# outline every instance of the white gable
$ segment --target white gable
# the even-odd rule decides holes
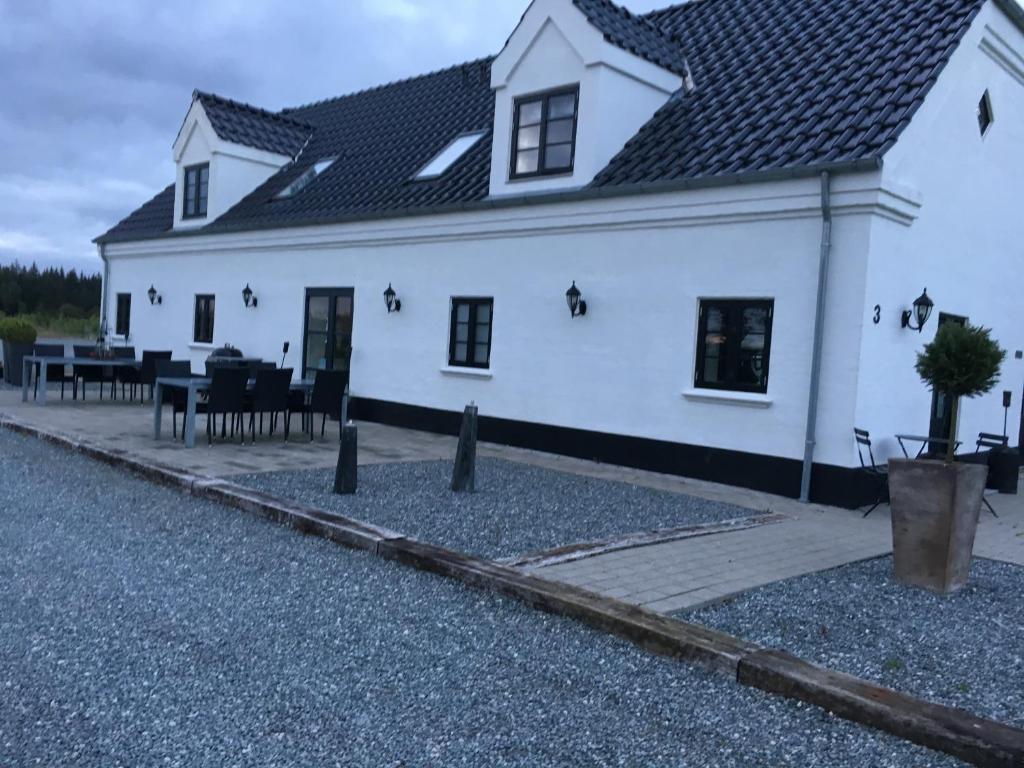
[[[608,43],[603,36],[569,0],[534,0],[491,68],[491,83],[495,93],[495,119],[489,194],[496,196],[578,188],[587,185],[618,151],[683,84],[681,77]],[[579,85],[579,99],[573,168],[571,172],[527,179],[510,179],[515,99],[562,87]]]

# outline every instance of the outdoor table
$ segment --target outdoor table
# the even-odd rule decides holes
[[[100,358],[88,357],[27,355],[23,360],[22,402],[27,402],[31,374],[35,363],[39,363],[40,369],[38,379],[39,386],[36,404],[43,407],[47,401],[47,379],[49,366],[84,366],[141,369],[141,361],[125,358]]]
[[[948,446],[950,440],[943,438],[903,434],[897,434],[895,436],[905,457],[910,458],[904,442],[905,440],[909,442],[920,442],[921,446],[914,459],[920,458],[929,444],[934,443],[940,444]],[[963,442],[958,440],[955,444],[954,450],[956,450]]]
[[[195,445],[195,430],[196,408],[199,392],[208,390],[213,379],[203,376],[191,377],[157,377],[154,387],[154,439],[160,439],[163,401],[162,391],[164,387],[186,390],[186,405],[183,429],[185,447],[192,449]],[[290,382],[290,391],[302,391],[308,397],[313,387],[313,380],[305,379]],[[251,390],[254,386],[255,379],[249,379],[246,387]],[[343,397],[343,409],[346,404]]]

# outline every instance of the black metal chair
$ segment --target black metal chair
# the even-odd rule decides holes
[[[99,383],[99,399],[103,400],[103,386],[108,380],[113,385],[112,369],[104,366],[92,366],[74,365],[73,370],[73,395],[76,399],[78,382],[81,382],[82,399],[85,399],[86,383]],[[85,358],[94,356],[96,352],[96,345],[73,345],[75,357]]]
[[[112,398],[116,400],[116,384],[121,384],[122,399],[125,399],[125,384],[133,385],[138,383],[139,375],[139,370],[134,368],[124,367],[114,367],[113,372]],[[111,347],[110,351],[114,358],[136,360],[136,352],[134,346],[123,346],[121,347]],[[134,396],[134,389],[132,385],[129,389],[133,400]]]
[[[65,383],[74,383],[73,376],[68,376],[66,366],[52,366],[48,365],[47,376],[48,383],[61,383],[61,397],[63,401],[65,392]],[[65,356],[65,349],[63,344],[34,344],[33,349],[33,355],[60,357]],[[33,396],[38,397],[38,387],[41,364],[37,362],[34,366],[34,383]]]
[[[186,360],[169,360],[160,358],[155,361],[155,378],[191,378],[191,363]],[[164,388],[162,392],[162,403],[171,406],[172,414],[172,428],[173,436],[177,439],[177,415],[185,413],[187,406],[187,393],[179,389]],[[197,403],[197,413],[201,412],[201,404]],[[181,436],[184,440],[184,423]]]
[[[982,449],[997,450],[1008,448],[1008,437],[1000,434],[980,432],[976,444],[976,449],[975,453],[980,453]],[[982,500],[984,505],[992,515],[998,518],[998,515],[984,494]]]
[[[263,414],[269,414],[269,435],[273,435],[279,414],[284,417],[284,440],[288,440],[290,429],[289,390],[293,369],[276,370],[276,365],[273,369],[265,368],[256,371],[253,390],[248,400],[250,419],[249,426],[252,439],[255,443],[255,431],[256,415],[259,414],[259,432],[263,434]]]
[[[231,414],[231,434],[233,438],[237,422],[241,438],[240,442],[244,444],[244,419],[245,398],[248,379],[248,369],[244,367],[215,367],[212,372],[209,396],[206,404],[208,445],[212,443],[216,415],[222,414],[221,437],[225,437],[227,433],[226,426],[227,416]]]
[[[347,391],[349,382],[349,372],[345,370],[322,370],[317,370],[309,403],[303,403],[300,409],[293,403],[290,410],[299,410],[303,414],[304,429],[308,421],[310,441],[314,440],[314,428],[312,419],[315,414],[322,414],[321,437],[324,437],[326,421],[328,417],[341,420],[342,400]]]
[[[153,397],[153,390],[157,376],[157,361],[170,361],[172,357],[172,351],[163,351],[143,350],[139,372],[139,379],[138,383],[141,388],[148,385],[150,389],[150,401]],[[143,394],[140,391],[140,399],[145,399]],[[134,392],[132,396],[134,399]]]
[[[873,456],[872,444],[868,431],[854,428],[855,438],[857,443],[862,472],[870,477],[877,490],[876,502],[864,513],[863,517],[867,517],[880,505],[888,501],[889,492],[888,483],[888,465],[878,465]],[[866,447],[869,461],[865,462],[864,451]]]

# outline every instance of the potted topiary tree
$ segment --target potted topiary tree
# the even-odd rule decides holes
[[[9,385],[20,386],[22,382],[23,369],[23,357],[31,354],[37,337],[36,327],[26,321],[15,318],[0,319],[0,339],[2,343],[4,366],[4,379]]]
[[[964,585],[968,577],[977,523],[988,471],[987,466],[955,461],[955,450],[960,398],[976,396],[990,391],[996,384],[1005,353],[984,328],[948,323],[940,328],[935,338],[918,356],[916,370],[933,391],[944,392],[952,401],[952,415],[948,446],[944,460],[890,459],[889,470],[895,574],[898,581],[940,592],[952,592]]]

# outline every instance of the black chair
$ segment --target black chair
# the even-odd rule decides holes
[[[66,366],[58,366],[48,365],[47,374],[48,383],[61,383],[61,399],[64,400],[65,384],[69,382],[73,383],[73,377],[68,376]],[[64,344],[34,344],[33,349],[33,355],[44,356],[63,357],[65,353]],[[37,398],[41,364],[37,362],[34,366],[35,376],[33,394]]]
[[[142,387],[148,385],[150,389],[150,401],[153,397],[153,389],[157,376],[156,369],[158,361],[170,361],[172,357],[172,351],[161,351],[143,350],[138,384]],[[140,392],[140,398],[144,400],[144,396]]]
[[[99,398],[103,400],[103,384],[110,380],[113,389],[112,369],[108,367],[75,365],[73,369],[73,396],[77,399],[77,384],[81,382],[82,399],[85,400],[86,388],[86,383],[99,383]],[[93,357],[96,352],[96,345],[73,345],[74,356],[84,358]]]
[[[253,442],[255,442],[255,430],[256,414],[259,414],[259,427],[261,436],[263,432],[263,413],[269,414],[269,435],[273,435],[279,414],[285,418],[284,438],[287,442],[290,430],[289,391],[293,369],[276,370],[276,365],[274,369],[264,369],[256,371],[253,390],[248,400],[250,419],[250,432]]]
[[[1008,448],[1008,437],[999,434],[980,432],[976,444],[976,453],[980,453],[982,449],[995,450],[1002,450]],[[982,502],[992,515],[998,518],[998,515],[983,493]]]
[[[304,403],[301,409],[304,417],[304,427],[308,418],[310,441],[314,440],[314,429],[312,419],[315,414],[322,414],[321,437],[324,436],[327,417],[340,421],[342,400],[348,388],[349,374],[347,370],[321,370],[316,371],[312,393],[308,405]]]
[[[854,430],[862,472],[869,476],[876,487],[877,493],[876,502],[863,514],[865,518],[873,512],[879,505],[888,501],[889,494],[888,479],[888,465],[878,465],[873,456],[872,445],[868,431],[855,428]],[[866,447],[869,459],[866,463],[863,452]]]
[[[241,438],[240,442],[244,444],[244,419],[245,398],[248,379],[248,369],[244,367],[214,367],[206,408],[207,420],[206,421],[208,444],[212,443],[216,414],[222,414],[221,436],[225,438],[227,416],[231,414],[231,434],[233,438],[237,421]]]
[[[116,399],[116,384],[120,382],[122,394],[122,399],[125,399],[125,384],[133,385],[138,383],[139,375],[139,370],[134,368],[124,367],[115,367],[113,370],[112,398]],[[111,347],[111,353],[114,358],[136,360],[136,354],[134,346],[123,346],[121,347]],[[132,385],[129,389],[133,400],[134,396],[134,388]]]
[[[186,360],[169,360],[160,358],[155,361],[155,370],[154,383],[156,378],[191,378],[191,363]],[[162,403],[171,406],[172,412],[172,429],[174,437],[177,438],[177,415],[185,413],[187,406],[187,393],[179,389],[164,388],[162,392]],[[197,413],[200,412],[201,404],[197,403]],[[181,437],[184,439],[184,423]]]

